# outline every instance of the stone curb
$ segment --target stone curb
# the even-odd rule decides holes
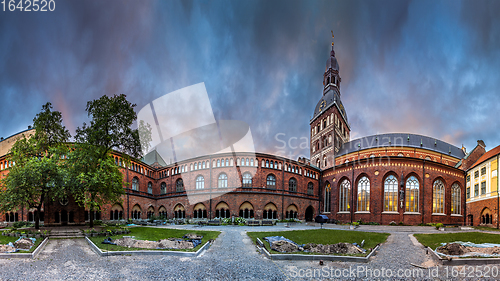
[[[496,264],[500,264],[500,258],[463,258],[447,259],[440,256],[432,249],[432,248],[428,247],[426,248],[431,254],[432,258],[438,262],[443,265],[455,266],[462,265],[475,265]]]
[[[267,257],[273,260],[320,260],[335,261],[350,262],[354,262],[367,263],[369,260],[369,258],[375,255],[377,250],[379,249],[380,245],[377,245],[368,256],[364,257],[343,256],[327,255],[314,255],[292,254],[270,254],[265,247],[263,242],[257,237],[257,242],[259,246],[259,251]]]
[[[19,258],[35,258],[42,250],[48,242],[49,238],[47,236],[40,244],[32,253],[1,253],[0,255],[0,259]]]
[[[168,255],[172,256],[193,257],[197,257],[210,247],[210,242],[206,242],[198,251],[194,252],[169,251],[154,251],[156,250],[144,251],[141,250],[137,251],[103,251],[98,247],[89,239],[86,236],[85,238],[87,242],[93,251],[97,254],[101,256],[108,256],[131,255]]]

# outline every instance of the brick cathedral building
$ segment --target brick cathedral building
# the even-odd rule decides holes
[[[126,189],[121,202],[101,206],[101,210],[92,214],[70,200],[58,202],[45,202],[43,218],[45,225],[61,225],[82,224],[92,216],[102,220],[143,219],[161,216],[169,219],[178,218],[188,218],[198,220],[233,217],[243,217],[249,219],[277,219],[294,218],[311,222],[318,213],[343,222],[361,221],[387,224],[391,222],[410,224],[438,223],[458,225],[498,223],[498,210],[491,201],[488,211],[484,212],[477,200],[470,199],[470,182],[467,172],[478,167],[481,161],[493,161],[487,165],[489,173],[497,163],[493,156],[484,160],[485,146],[482,141],[468,154],[461,148],[431,137],[405,133],[381,134],[350,140],[350,126],[345,108],[341,99],[341,80],[339,67],[332,44],[323,77],[323,89],[310,122],[310,160],[301,158],[294,160],[264,153],[223,153],[192,158],[168,165],[155,150],[141,159],[134,159],[129,167],[125,167],[120,153],[113,153],[115,163],[120,166],[125,181],[131,183]],[[8,159],[8,150],[21,134],[31,134],[31,129],[0,141],[0,176],[5,176],[11,164]],[[4,221],[33,220],[33,210],[22,208],[3,214]],[[488,190],[490,197],[498,199],[498,189],[493,190],[493,185],[498,185],[496,170]],[[481,215],[469,215],[466,202],[474,203],[474,210],[485,213]]]

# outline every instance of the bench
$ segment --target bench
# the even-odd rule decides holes
[[[274,225],[272,220],[262,220],[262,224],[260,225],[265,226],[272,226]]]
[[[248,222],[247,220],[247,225],[250,226],[260,226],[260,221],[256,220],[249,220]]]
[[[208,225],[220,225],[220,221],[218,220],[210,220],[209,222],[208,220]]]
[[[207,225],[207,222],[205,221],[199,221],[198,224],[200,227]]]

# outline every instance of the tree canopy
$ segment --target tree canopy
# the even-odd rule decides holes
[[[118,202],[124,193],[123,185],[129,183],[124,183],[122,175],[111,154],[113,150],[122,153],[128,163],[126,154],[137,158],[141,157],[141,147],[138,130],[130,127],[137,118],[134,109],[135,105],[126,100],[126,96],[122,94],[111,97],[105,96],[87,103],[86,111],[91,119],[89,126],[85,122],[81,128],[77,128],[75,148],[69,157],[70,175],[73,196],[78,203],[82,204],[92,212],[102,204]],[[90,215],[90,225],[93,226],[93,217]]]
[[[64,184],[65,174],[65,170],[62,161],[67,153],[67,148],[66,143],[70,135],[66,129],[62,124],[62,114],[58,111],[52,111],[52,105],[48,103],[42,106],[42,111],[35,116],[34,121],[35,134],[29,138],[25,136],[17,141],[12,147],[8,156],[8,160],[14,164],[9,168],[9,172],[5,178],[0,181],[1,188],[0,197],[0,210],[7,211],[15,210],[24,206],[38,209],[35,213],[35,228],[39,228],[39,217],[42,206],[46,201],[46,199],[53,200],[61,199],[67,196],[67,191]]]

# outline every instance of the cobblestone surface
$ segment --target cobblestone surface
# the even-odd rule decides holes
[[[0,259],[0,280],[262,280],[313,279],[384,280],[464,280],[464,277],[451,278],[451,267],[438,267],[421,246],[413,243],[409,236],[413,232],[436,232],[429,228],[408,228],[386,227],[361,227],[357,230],[388,232],[392,233],[387,242],[383,244],[378,253],[367,264],[344,262],[325,262],[325,266],[320,266],[318,261],[272,261],[259,254],[254,246],[246,235],[246,231],[268,231],[293,230],[285,227],[204,227],[203,230],[219,230],[224,231],[211,247],[201,257],[193,258],[162,256],[126,256],[100,257],[90,250],[84,239],[52,239],[35,260],[25,259]],[[429,268],[434,272],[411,265],[410,263]],[[314,227],[300,226],[292,229],[309,229]],[[196,229],[192,226],[184,226],[183,229]],[[439,276],[432,275],[437,271]],[[470,279],[477,280],[479,276]]]

